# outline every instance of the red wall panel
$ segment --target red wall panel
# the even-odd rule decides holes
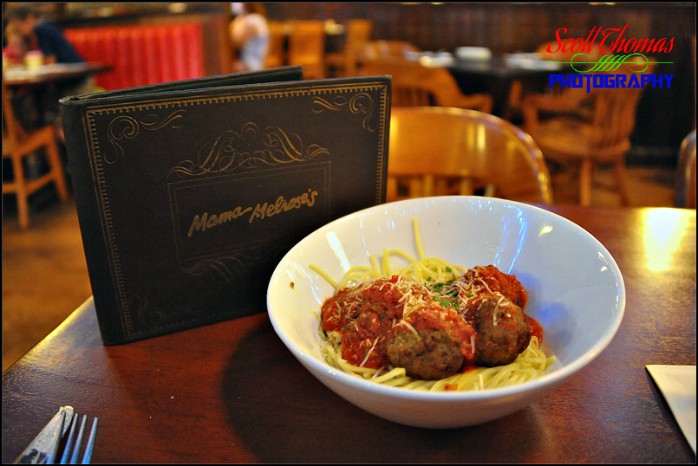
[[[201,23],[186,23],[184,24],[116,26],[66,29],[65,35],[87,61],[103,63],[112,66],[112,70],[96,76],[96,84],[107,90],[185,79],[202,77],[205,73],[204,64],[203,35]]]

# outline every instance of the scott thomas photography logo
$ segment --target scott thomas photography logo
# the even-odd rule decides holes
[[[569,65],[573,73],[550,73],[548,84],[550,88],[585,88],[588,93],[595,88],[641,88],[648,86],[655,88],[671,88],[674,75],[665,73],[653,73],[657,64],[674,64],[670,61],[666,61],[666,56],[673,50],[675,38],[637,38],[630,35],[627,24],[621,28],[596,26],[592,27],[586,37],[569,37],[567,28],[558,28],[555,34],[555,40],[546,46],[547,53],[571,55],[569,61],[557,62]]]

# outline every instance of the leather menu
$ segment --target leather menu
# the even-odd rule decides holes
[[[233,74],[70,97],[60,99],[69,165],[88,270],[103,343],[120,344],[266,311],[266,287],[276,264],[295,243],[325,223],[355,211],[385,202],[390,104],[390,77],[361,77],[301,80],[301,68],[287,67],[258,72]]]

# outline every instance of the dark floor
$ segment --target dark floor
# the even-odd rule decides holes
[[[74,202],[60,203],[49,196],[42,197],[38,192],[31,215],[32,226],[24,232],[17,227],[17,215],[11,199],[3,199],[2,296],[2,362],[3,372],[20,357],[50,332],[92,294],[90,288]],[[633,206],[651,206],[668,207],[673,206],[674,192],[674,170],[669,168],[630,167],[629,172]],[[610,173],[603,171],[595,174],[596,183],[592,195],[592,205],[619,205],[616,195],[609,189],[612,185]],[[567,176],[557,175],[553,178],[556,203],[576,203],[575,185]]]

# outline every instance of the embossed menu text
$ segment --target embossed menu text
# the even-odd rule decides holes
[[[86,258],[103,342],[109,344],[123,343],[265,311],[266,288],[273,269],[284,254],[304,236],[335,218],[385,201],[390,99],[389,77],[365,77],[298,81],[298,69],[291,68],[269,73],[231,75],[62,99],[67,149]]]

